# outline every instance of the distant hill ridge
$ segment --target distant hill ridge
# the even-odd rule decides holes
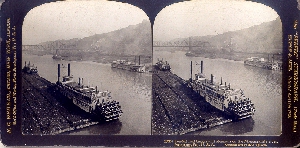
[[[204,47],[193,47],[193,50],[196,51],[203,50],[207,52],[224,51],[230,51],[252,53],[277,53],[282,52],[282,24],[279,16],[277,19],[269,22],[265,22],[259,25],[256,25],[245,29],[234,31],[225,32],[225,33],[217,35],[199,36],[195,36],[191,37],[193,43],[199,41],[203,42],[207,42]],[[179,42],[184,40],[188,41],[188,38],[183,38],[179,39],[175,39],[170,42],[180,41]]]
[[[49,45],[61,45],[61,54],[67,54],[66,56],[70,56],[67,52],[72,51],[72,54],[76,53],[76,51],[81,53],[88,52],[95,52],[100,55],[115,55],[119,56],[126,55],[145,55],[149,56],[152,55],[151,25],[149,20],[145,20],[139,24],[135,25],[131,25],[125,28],[124,28],[106,33],[101,34],[97,34],[87,37],[81,39],[77,38],[72,39],[68,40],[60,40],[44,42],[39,45],[50,48]]]

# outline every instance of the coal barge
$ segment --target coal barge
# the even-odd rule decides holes
[[[55,91],[56,84],[50,82],[42,77],[40,77],[37,71],[37,67],[28,63],[28,65],[25,60],[25,64],[22,70],[22,133],[24,134],[35,135],[50,134],[50,135],[62,133],[86,127],[91,125],[98,124],[98,122],[93,121],[88,114],[83,111],[74,108],[68,105],[69,103],[65,104],[64,97]]]
[[[25,60],[25,65],[22,69],[22,133],[25,135],[53,135],[63,133],[67,133],[79,129],[98,124],[102,122],[102,120],[99,120],[99,116],[96,117],[85,111],[77,107],[74,107],[72,100],[63,95],[60,91],[57,90],[57,84],[51,82],[40,76],[37,72],[37,67],[28,63],[28,65]],[[117,134],[120,130],[121,123],[119,120],[115,120],[109,123],[114,127],[114,130],[109,133],[111,134]]]
[[[116,120],[121,116],[123,112],[122,113],[121,107],[117,101],[113,100],[111,96],[111,92],[106,91],[102,91],[102,92],[97,89],[97,85],[96,87],[91,87],[83,85],[83,78],[81,79],[82,81],[80,82],[80,77],[78,83],[74,81],[72,76],[70,76],[70,64],[68,64],[68,75],[62,77],[62,81],[60,81],[60,64],[58,64],[58,81],[56,82],[57,88],[58,91],[71,101],[72,101],[74,105],[78,106],[78,107],[86,112],[91,114],[96,117],[97,117],[98,120],[103,120],[107,121]]]
[[[153,79],[152,91],[153,95],[152,106],[152,135],[180,135],[203,129],[210,128],[231,122],[233,120],[227,117],[229,116],[225,116],[223,112],[217,109],[202,98],[203,97],[199,98],[199,94],[189,87],[189,82],[183,79],[170,71],[171,68],[168,62],[162,60],[158,60],[158,62],[154,65],[154,69],[152,77]]]
[[[254,116],[255,109],[254,105],[250,99],[246,97],[241,89],[232,89],[228,83],[228,85],[222,83],[222,77],[221,79],[221,83],[214,82],[214,77],[211,73],[211,79],[209,80],[204,76],[203,71],[203,61],[201,61],[201,66],[200,73],[196,74],[195,75],[195,79],[190,78],[189,82],[189,86],[209,103],[216,108],[222,111],[226,114],[228,115],[235,121],[251,117],[253,114]],[[191,76],[192,74],[192,60],[191,62]]]

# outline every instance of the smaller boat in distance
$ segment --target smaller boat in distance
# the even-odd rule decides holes
[[[127,70],[135,72],[143,73],[146,72],[146,67],[145,65],[141,65],[140,62],[140,55],[139,57],[139,62],[137,63],[135,62],[136,60],[136,58],[134,62],[132,62],[131,62],[127,60],[117,60],[112,62],[111,65],[112,68],[116,68],[120,69]]]
[[[169,71],[171,68],[168,62],[167,61],[163,61],[163,59],[161,60],[160,61],[158,57],[158,61],[155,65],[156,69],[163,71]]]
[[[58,50],[60,49],[56,49],[56,54],[52,56],[53,59],[58,60],[63,60],[62,56],[58,55]]]
[[[273,54],[272,59],[271,61],[268,54],[268,59],[266,62],[264,58],[254,57],[247,58],[244,62],[245,65],[253,66],[262,68],[272,70],[282,70],[282,62],[280,61],[276,61],[274,60],[274,56]]]
[[[30,60],[28,64],[27,65],[25,60],[25,64],[22,70],[23,70],[23,72],[30,74],[37,74],[38,73],[37,66],[34,66],[34,64],[32,65],[30,64]]]

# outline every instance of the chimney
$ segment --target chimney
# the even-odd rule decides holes
[[[82,80],[82,88],[84,84],[83,83],[83,77]]]
[[[68,76],[70,76],[70,63],[68,63]]]
[[[203,61],[201,61],[201,73],[203,73]]]
[[[211,82],[213,85],[213,77],[214,77],[211,73]]]
[[[59,83],[60,75],[60,64],[58,64],[58,81]]]
[[[26,60],[25,62],[25,67],[26,65]]]
[[[81,85],[80,82],[80,78],[79,76],[79,81],[78,85],[80,86]]]
[[[225,85],[226,87],[226,83],[225,81]]]

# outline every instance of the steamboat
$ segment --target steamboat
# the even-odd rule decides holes
[[[23,72],[30,74],[37,74],[38,73],[37,66],[34,66],[34,64],[32,65],[30,64],[30,60],[28,64],[27,65],[25,60],[25,64],[22,70],[23,70]]]
[[[55,60],[63,60],[62,56],[58,55],[58,50],[60,49],[56,49],[56,54],[51,57]]]
[[[155,65],[155,66],[158,70],[165,71],[169,71],[171,68],[168,62],[167,61],[163,61],[163,58],[162,60],[158,59],[158,61]]]
[[[86,112],[91,114],[99,120],[102,121],[106,121],[117,120],[121,116],[123,112],[122,113],[121,107],[117,101],[113,100],[111,96],[111,92],[106,91],[102,91],[102,92],[97,89],[97,85],[96,87],[92,87],[83,85],[83,77],[81,80],[79,77],[79,81],[78,83],[74,81],[72,76],[70,76],[70,64],[68,64],[68,75],[62,77],[62,81],[60,81],[60,64],[58,64],[58,80],[56,83],[57,89],[61,94],[67,98],[75,105]]]
[[[199,73],[195,75],[195,79],[190,79],[187,85],[191,88],[202,97],[204,98],[206,102],[210,103],[213,106],[219,110],[223,112],[235,121],[236,121],[251,117],[254,115],[255,109],[254,105],[251,100],[244,95],[243,90],[239,89],[232,89],[228,83],[228,85],[224,84],[223,85],[222,78],[221,79],[221,83],[214,82],[214,77],[211,73],[211,80],[207,79],[203,73],[203,61],[201,61],[201,68]],[[192,60],[191,62],[191,69],[192,67]],[[191,71],[191,76],[192,74],[192,69]]]
[[[245,65],[253,66],[262,68],[272,70],[282,70],[282,62],[278,61],[275,62],[274,58],[274,54],[273,53],[272,60],[270,60],[270,56],[268,54],[268,59],[266,62],[264,58],[254,57],[247,58],[244,62]]]
[[[111,67],[114,68],[116,68],[126,70],[137,72],[144,73],[146,71],[146,67],[145,65],[141,65],[140,62],[140,55],[139,57],[139,61],[138,63],[134,62],[131,62],[127,60],[120,60],[114,61],[111,63]],[[136,59],[135,60],[136,62]]]

